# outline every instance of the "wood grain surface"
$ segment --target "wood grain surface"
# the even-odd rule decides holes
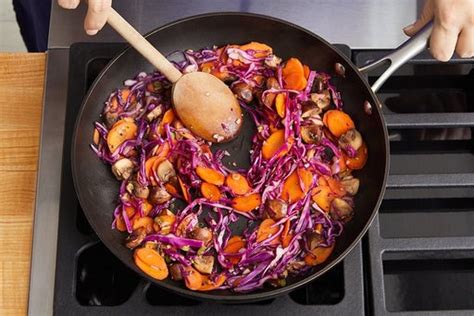
[[[0,187],[0,315],[26,315],[27,308],[30,262],[32,229],[33,221],[40,128],[45,64],[45,53],[0,53],[0,178],[3,183]]]

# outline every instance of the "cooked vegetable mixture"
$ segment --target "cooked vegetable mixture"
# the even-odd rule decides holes
[[[103,161],[112,166],[112,172],[121,183],[118,205],[114,212],[112,227],[128,234],[124,244],[132,250],[136,265],[150,277],[160,280],[170,277],[175,280],[183,280],[187,288],[198,291],[230,289],[236,292],[248,292],[267,285],[284,286],[288,275],[308,272],[313,266],[323,263],[331,255],[337,238],[354,213],[353,196],[357,194],[360,181],[351,175],[352,171],[363,168],[367,158],[367,147],[350,116],[343,111],[340,95],[331,84],[329,75],[310,68],[295,57],[282,62],[266,44],[252,42],[245,45],[230,45],[197,51],[182,51],[183,61],[174,63],[182,72],[202,71],[211,73],[230,85],[244,110],[250,113],[257,127],[250,153],[251,166],[246,170],[232,170],[221,162],[227,151],[211,151],[211,144],[193,135],[174,114],[170,104],[171,84],[159,73],[140,73],[134,80],[125,80],[125,86],[111,94],[105,104],[101,122],[96,122],[92,148]],[[231,229],[236,221],[247,221],[241,234],[233,234]],[[185,207],[176,207],[178,200],[186,202]]]

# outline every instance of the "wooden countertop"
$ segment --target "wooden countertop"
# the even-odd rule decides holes
[[[38,154],[42,106],[45,63],[45,53],[0,53],[0,177],[3,183],[0,187],[0,315],[25,315],[27,310],[29,278],[31,253],[31,241],[33,222]]]

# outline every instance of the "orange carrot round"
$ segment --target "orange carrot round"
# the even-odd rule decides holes
[[[224,273],[220,273],[212,282],[209,277],[210,276],[203,276],[202,284],[198,291],[210,291],[215,289],[223,285],[227,278]]]
[[[168,275],[168,268],[165,261],[161,255],[155,250],[150,248],[140,248],[135,250],[134,255],[134,260],[136,265],[144,272],[150,276],[156,279],[161,280],[165,279]]]
[[[239,236],[235,235],[236,236],[232,236],[228,241],[226,246],[223,251],[228,254],[233,254],[238,253],[238,251],[244,247],[245,247],[245,241],[241,238],[243,237]]]
[[[242,196],[235,197],[232,201],[232,207],[236,210],[243,212],[249,212],[257,208],[261,205],[261,195],[258,193],[253,193],[253,194]]]
[[[184,267],[183,276],[187,288],[191,290],[198,290],[200,289],[202,285],[204,280],[204,276],[198,272],[198,271],[193,268],[189,266],[185,266],[187,267]]]
[[[191,201],[191,196],[188,189],[185,184],[179,176],[178,175],[178,180],[184,200],[188,202],[189,204]]]
[[[277,112],[278,115],[282,118],[286,117],[285,116],[286,106],[286,94],[284,93],[280,93],[276,96],[275,103],[275,108]]]
[[[315,188],[314,188],[312,192],[312,199],[320,208],[326,212],[329,212],[332,200],[334,199],[334,197],[331,192],[330,188],[327,186],[319,186]]]
[[[324,114],[323,121],[325,125],[334,136],[339,137],[348,131],[355,128],[354,122],[348,114],[339,110],[329,110]]]
[[[210,168],[198,166],[196,169],[197,174],[203,181],[219,186],[223,185],[225,180],[225,176],[219,171]]]
[[[285,134],[284,130],[277,130],[269,136],[269,138],[264,141],[262,148],[262,155],[264,159],[268,160],[274,156],[281,148],[285,143]],[[284,150],[281,150],[279,154],[277,155],[281,156],[287,153],[288,152],[288,148]],[[292,145],[288,144],[287,146],[289,147]]]
[[[263,220],[260,225],[257,232],[257,242],[260,242],[265,240],[272,236],[274,236],[279,231],[279,227],[278,226],[274,226],[275,222],[273,219],[268,218],[268,219]]]
[[[289,231],[291,222],[289,221],[291,220],[287,220],[285,223],[284,228],[282,232],[280,237],[283,248],[287,248],[290,243],[293,236]]]
[[[250,43],[243,45],[240,46],[240,49],[245,50],[252,50],[256,51],[255,55],[254,56],[258,58],[265,57],[271,54],[272,54],[273,51],[271,47],[265,44],[257,42],[250,42]]]
[[[239,195],[243,195],[248,193],[251,189],[246,177],[238,173],[230,173],[226,178],[225,183],[234,194]]]
[[[212,184],[206,182],[202,182],[200,189],[203,196],[209,200],[209,201],[216,202],[220,200],[221,198],[221,193],[218,187]]]
[[[326,247],[318,247],[313,250],[305,256],[304,260],[306,264],[310,266],[314,266],[322,263],[326,261],[332,252],[333,252],[335,244],[330,245],[332,246]]]
[[[107,136],[107,144],[110,152],[114,152],[119,146],[127,140],[133,139],[137,134],[138,127],[134,122],[127,119],[122,119],[114,124]]]
[[[298,201],[304,197],[309,190],[313,177],[310,171],[302,168],[298,168],[284,181],[281,195],[282,199],[287,202],[292,203]],[[300,179],[304,187],[304,190],[301,189]]]
[[[357,151],[357,155],[353,158],[345,157],[345,161],[348,168],[354,170],[362,169],[365,165],[367,161],[368,157],[368,151],[367,146],[364,141],[361,146]]]

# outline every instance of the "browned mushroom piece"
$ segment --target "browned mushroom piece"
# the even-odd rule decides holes
[[[347,222],[352,218],[353,214],[353,209],[349,204],[349,203],[344,200],[340,198],[335,198],[332,202],[329,214],[333,220],[339,220],[345,222]]]
[[[351,176],[346,176],[346,177],[342,179],[340,183],[348,194],[353,196],[357,194],[360,184],[360,180]]]
[[[188,237],[192,238],[193,239],[200,240],[204,242],[204,244],[207,244],[212,240],[213,236],[212,231],[207,228],[195,227],[192,231],[188,233]]]
[[[149,201],[154,204],[162,204],[170,200],[172,197],[165,188],[159,186],[157,187],[153,187],[150,191],[149,197]]]
[[[141,184],[134,180],[128,183],[126,188],[129,193],[132,194],[138,198],[144,199],[148,198],[149,194],[149,188],[146,186],[141,185]]]
[[[171,278],[176,281],[181,281],[183,278],[181,270],[181,266],[183,266],[179,263],[176,263],[169,266],[169,271],[171,275]]]
[[[311,251],[320,246],[324,241],[324,240],[321,234],[319,234],[314,231],[310,231],[305,234],[306,240],[307,248]]]
[[[264,93],[266,94],[262,94],[262,103],[267,107],[271,108],[273,106],[275,98],[276,98],[276,94],[274,93]]]
[[[275,77],[269,77],[266,81],[266,88],[269,89],[281,89],[281,87],[278,81]]]
[[[270,218],[275,219],[273,220],[278,220],[286,216],[288,207],[287,203],[280,199],[270,199],[266,201],[265,207],[266,215]]]
[[[302,114],[301,117],[303,118],[316,117],[320,117],[319,115],[322,111],[313,100],[307,100],[302,102],[301,103]]]
[[[328,108],[331,102],[331,98],[330,91],[327,89],[317,93],[311,93],[310,96],[311,100],[322,110],[324,110]]]
[[[112,166],[111,171],[112,169],[112,172],[118,180],[127,180],[132,174],[134,168],[134,164],[133,163],[130,159],[126,158],[124,158],[117,160]]]
[[[279,66],[281,63],[282,61],[283,60],[275,55],[269,55],[265,60],[265,65],[271,68],[275,68]]]
[[[115,112],[107,111],[103,116],[103,120],[107,128],[111,129],[113,125],[117,122],[119,117],[119,113]]]
[[[205,256],[201,256],[197,255],[193,260],[193,265],[195,269],[204,274],[211,274],[214,266],[214,256],[207,255]]]
[[[159,117],[163,114],[163,107],[160,103],[160,105],[158,105],[146,115],[146,120],[150,122]]]
[[[252,89],[247,83],[243,82],[238,82],[232,86],[232,90],[237,97],[247,103],[250,103],[253,99],[253,94]]]
[[[327,89],[327,85],[326,80],[321,76],[319,75],[315,77],[312,88],[312,91],[314,91],[318,93],[322,92],[325,89]]]
[[[310,124],[312,125],[307,125],[301,126],[301,127],[300,131],[302,139],[305,143],[312,144],[318,144],[322,140],[322,136],[323,134],[321,126],[314,124]]]
[[[343,149],[347,146],[351,146],[354,150],[358,150],[362,145],[363,142],[361,134],[355,129],[352,129],[340,136],[339,140],[339,144]]]
[[[167,159],[165,159],[158,165],[157,172],[158,177],[161,182],[165,183],[169,182],[171,178],[176,177],[176,173],[174,168],[171,162]]]
[[[132,232],[126,239],[126,247],[130,249],[133,249],[140,245],[143,241],[146,236],[146,230],[144,227],[140,227]]]

